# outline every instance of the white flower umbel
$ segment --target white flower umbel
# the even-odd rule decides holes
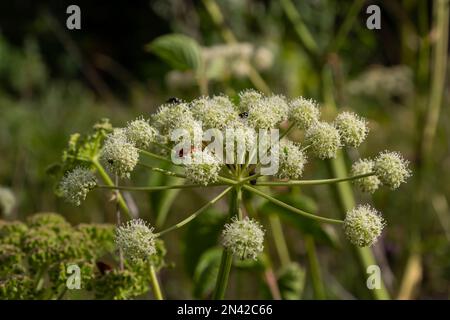
[[[370,176],[355,180],[353,182],[362,192],[373,193],[378,189],[381,184],[380,179],[375,175]],[[370,173],[374,171],[374,161],[367,159],[360,159],[352,165],[351,172],[351,176],[356,176]]]
[[[377,211],[368,205],[361,205],[347,212],[344,222],[344,231],[347,238],[352,244],[362,247],[372,246],[380,236],[385,225],[385,221]]]
[[[77,206],[79,206],[85,199],[89,191],[93,189],[97,185],[97,181],[95,176],[93,172],[87,168],[83,167],[77,167],[66,174],[62,179],[60,183],[60,188],[62,192],[63,197],[69,202]]]
[[[307,131],[305,135],[305,144],[310,147],[313,154],[321,159],[334,158],[337,152],[341,146],[340,136],[338,130],[333,126],[325,122],[318,122],[310,127]]]
[[[256,221],[247,217],[241,220],[234,217],[230,223],[225,225],[225,227],[222,233],[222,243],[224,247],[232,253],[232,254],[240,259],[256,259],[263,250],[264,248],[263,241],[264,243],[264,231],[259,223]]]
[[[289,104],[289,110],[290,108],[289,116],[290,120],[294,122],[299,128],[304,129],[308,129],[312,125],[318,122],[320,117],[320,111],[317,104],[314,100],[310,99],[306,99],[302,97],[292,100]]]
[[[125,129],[125,133],[129,141],[135,144],[139,148],[147,148],[151,142],[155,141],[157,133],[155,129],[151,127],[148,121],[141,117],[128,123],[127,127]]]
[[[350,112],[341,112],[336,118],[334,122],[335,127],[337,128],[340,134],[341,138],[341,142],[346,146],[357,147],[364,141],[367,136],[369,130],[367,124],[365,120],[354,113]]]
[[[280,142],[279,161],[279,169],[277,175],[278,178],[283,179],[298,179],[302,177],[304,167],[307,161],[306,157],[300,146],[296,144],[289,140],[283,140]]]
[[[146,260],[152,255],[156,253],[155,242],[156,237],[153,231],[153,228],[149,227],[145,221],[141,219],[133,219],[123,224],[116,229],[115,238],[115,243],[118,248],[122,250],[123,254],[132,261]]]
[[[242,91],[239,94],[239,98],[240,98],[238,110],[240,112],[248,112],[252,107],[253,106],[257,104],[263,99],[263,95],[259,92],[255,90],[251,89],[246,90]]]
[[[139,160],[139,154],[138,150],[133,143],[128,140],[123,129],[116,129],[112,134],[108,135],[102,148],[100,154],[100,159],[109,169],[120,177],[129,177],[131,172],[133,171]]]
[[[408,167],[409,162],[402,157],[399,153],[395,152],[383,151],[385,152],[380,153],[376,159],[375,158],[374,170],[377,176],[383,184],[391,188],[391,189],[395,189],[399,187],[401,183],[405,182],[407,178],[411,177],[411,172]]]
[[[185,165],[185,174],[188,179],[189,180],[194,183],[206,186],[217,181],[222,165],[218,158],[207,151],[195,150],[190,154],[191,158],[191,163]]]
[[[191,112],[187,103],[181,102],[183,103],[178,103],[168,104],[162,105],[158,110],[152,117],[153,124],[159,131],[162,135],[170,135],[171,132],[176,129],[179,128],[184,121],[189,121],[194,120]]]

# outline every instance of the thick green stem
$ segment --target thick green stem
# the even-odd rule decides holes
[[[157,300],[163,300],[163,296],[159,284],[154,266],[150,266],[150,272],[151,284],[154,296]]]
[[[328,218],[317,216],[294,207],[267,194],[255,188],[251,187],[247,185],[243,185],[243,188],[260,196],[282,207],[291,211],[299,214],[308,218],[310,218],[320,222],[339,224],[341,224],[344,222],[341,220],[339,220]]]
[[[213,296],[214,300],[220,300],[224,299],[226,290],[228,283],[229,274],[231,270],[232,261],[233,255],[226,249],[224,249],[222,255],[221,263],[219,269],[218,277],[217,277],[215,290]],[[236,186],[231,194],[229,212],[230,218],[235,216],[241,217],[240,209],[240,205],[242,198],[242,191],[240,186]]]
[[[114,183],[103,167],[98,161],[94,160],[95,161],[91,161],[96,168],[98,172],[105,184],[111,187],[114,187],[115,185]],[[122,211],[127,217],[127,218],[131,218],[131,215],[128,207],[122,195],[118,192],[117,195],[117,201],[119,206]]]
[[[305,237],[305,245],[308,258],[309,262],[310,270],[315,298],[321,300],[326,298],[324,286],[320,270],[320,265],[317,257],[316,248],[315,244],[314,239],[310,234]]]

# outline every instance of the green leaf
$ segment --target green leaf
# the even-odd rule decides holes
[[[145,47],[146,49],[154,53],[167,63],[174,69],[183,71],[190,70],[197,71],[201,63],[201,54],[199,45],[195,40],[187,36],[179,34],[170,34],[168,35],[164,35],[157,38]]]
[[[199,298],[204,298],[211,293],[214,288],[218,273],[223,249],[219,247],[213,247],[202,254],[196,267],[194,274],[194,297]]]
[[[286,266],[281,269],[278,274],[278,284],[282,299],[289,300],[296,300],[301,299],[303,292],[305,284],[305,272],[303,268],[297,263],[293,262]]]
[[[314,220],[302,216],[287,209],[281,207],[270,202],[266,202],[261,208],[260,211],[264,214],[278,214],[285,222],[299,230],[304,235],[312,235],[317,242],[334,247],[336,246],[336,240],[334,235],[328,229],[324,229],[320,223]],[[313,213],[317,212],[317,206],[314,201],[314,200],[302,194],[294,193],[277,195],[276,198],[290,205],[305,211]]]
[[[192,276],[203,253],[212,247],[216,246],[219,240],[220,234],[226,221],[227,217],[226,213],[221,212],[214,208],[209,208],[194,220],[188,224],[184,236],[184,264],[189,275]]]

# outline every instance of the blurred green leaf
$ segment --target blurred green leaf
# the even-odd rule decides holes
[[[196,40],[184,35],[178,34],[167,34],[159,37],[146,46],[146,49],[154,53],[171,66],[172,68],[183,71],[190,70],[197,70],[201,64],[201,57],[200,48]]]
[[[289,300],[296,300],[301,299],[303,291],[305,284],[305,272],[303,268],[298,264],[293,262],[286,266],[281,269],[278,274],[278,284],[282,299]]]
[[[184,237],[185,248],[184,251],[184,262],[187,271],[190,276],[193,275],[201,256],[202,256],[205,251],[217,245],[219,238],[227,217],[226,214],[221,212],[211,207],[194,220],[188,224]]]
[[[193,293],[196,298],[205,298],[214,288],[218,272],[222,254],[222,248],[218,247],[213,247],[202,254],[196,267],[194,274],[194,293]]]

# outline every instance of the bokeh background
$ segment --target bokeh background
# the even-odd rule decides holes
[[[3,220],[24,219],[35,212],[58,212],[74,224],[85,222],[114,222],[114,208],[107,193],[95,192],[79,208],[68,205],[54,194],[55,181],[47,170],[58,161],[71,133],[88,131],[99,118],[109,118],[114,125],[121,126],[138,115],[148,116],[171,96],[189,100],[203,93],[236,95],[241,89],[254,88],[295,97],[301,95],[319,100],[326,116],[332,117],[336,110],[348,108],[370,119],[371,133],[359,152],[351,151],[342,158],[347,166],[360,157],[372,156],[384,149],[401,151],[410,162],[414,177],[397,191],[382,190],[369,197],[346,187],[336,190],[324,186],[292,191],[277,190],[300,201],[300,205],[316,208],[330,216],[339,216],[348,201],[371,202],[384,214],[389,224],[382,239],[372,250],[391,298],[412,299],[448,299],[450,292],[450,176],[450,146],[448,64],[449,11],[447,0],[364,1],[300,0],[261,1],[253,0],[225,0],[87,1],[17,1],[0,2],[0,205]],[[350,247],[338,232],[326,229],[306,228],[282,219],[290,258],[306,275],[290,289],[296,299],[329,298],[341,299],[374,298],[365,283],[367,274],[360,264],[361,254]],[[166,237],[169,267],[159,274],[168,298],[206,298],[211,290],[207,272],[215,262],[214,250],[226,210],[224,202],[188,227]],[[209,193],[200,191],[169,191],[149,195],[131,194],[140,216],[161,226],[170,226],[209,199]],[[205,61],[204,78],[199,82],[191,70],[166,63],[149,45],[160,36],[175,33],[189,36]],[[233,271],[228,295],[232,298],[269,298],[266,271],[254,272],[258,266],[240,265]],[[306,177],[326,177],[339,172],[330,163],[310,163]],[[371,3],[381,7],[381,30],[368,30],[366,9]],[[72,3],[81,7],[81,30],[68,30],[66,9]],[[273,253],[270,272],[280,279],[283,268],[283,257],[277,255],[276,243],[269,234],[268,245]],[[165,182],[159,177],[138,172],[136,181],[158,185]],[[319,263],[320,275],[310,272],[313,253]],[[257,210],[274,212],[262,204]]]

